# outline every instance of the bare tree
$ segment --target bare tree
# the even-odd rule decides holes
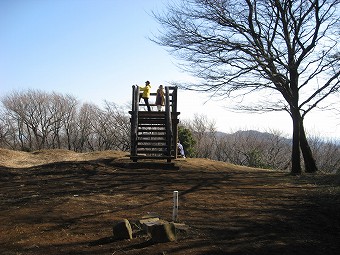
[[[318,166],[320,170],[321,171],[325,173],[335,173],[340,171],[340,146],[339,141],[337,141],[330,139],[323,139],[319,137],[315,136],[313,136],[309,138],[309,142],[314,155],[317,160]]]
[[[79,103],[76,98],[70,95],[63,96],[65,97],[60,98],[60,111],[62,111],[62,115],[63,117],[61,120],[62,124],[61,137],[59,138],[60,140],[61,138],[63,146],[69,150],[74,150],[75,148],[75,140],[77,136],[76,131],[77,133],[77,121],[76,123],[78,112]]]
[[[130,117],[127,113],[127,111],[124,107],[120,107],[115,104],[116,103],[105,101],[105,114],[107,121],[108,130],[112,131],[108,134],[112,142],[112,147],[119,150],[128,151],[130,148],[130,130],[131,132],[130,123]]]
[[[65,144],[64,140],[67,135],[66,124],[72,111],[74,111],[78,103],[74,97],[68,95],[64,96],[56,93],[49,94],[38,90],[31,90],[23,92],[14,92],[2,98],[2,102],[4,106],[5,111],[2,117],[7,126],[7,135],[13,136],[10,143],[12,148],[18,148],[18,143],[21,150],[28,150],[59,148],[64,148]]]
[[[20,140],[22,145],[27,144],[29,148],[37,149],[41,149],[44,145],[46,141],[46,135],[49,131],[48,124],[48,118],[49,118],[46,114],[44,104],[48,102],[46,94],[38,91],[31,90],[25,93],[14,92],[1,100],[10,113],[12,120],[16,122],[17,126],[18,136]]]
[[[100,110],[95,104],[84,103],[81,107],[77,116],[77,120],[76,121],[77,125],[75,135],[76,133],[75,142],[75,151],[82,152],[89,151],[87,150],[93,151],[96,149],[97,137],[96,132],[95,134],[94,128],[96,124],[95,116]]]
[[[208,92],[223,98],[240,97],[250,104],[236,107],[240,109],[256,111],[286,111],[290,114],[293,124],[292,162],[291,173],[298,174],[302,172],[300,156],[300,149],[303,156],[306,172],[314,172],[318,170],[307,140],[304,129],[303,121],[306,114],[318,107],[327,107],[325,98],[339,91],[339,48],[338,44],[339,6],[339,0],[312,0],[306,1],[274,0],[185,0],[168,6],[167,13],[154,15],[163,28],[158,37],[152,40],[162,46],[168,47],[171,52],[180,59],[184,60],[182,68],[196,76],[198,80],[196,84],[184,84],[182,88]],[[255,93],[258,99],[257,104],[249,101],[249,95]],[[264,96],[262,101],[259,96]]]
[[[70,150],[69,139],[68,135],[70,122],[71,118],[74,118],[76,110],[77,110],[78,102],[73,96],[69,95],[62,95],[55,92],[49,95],[49,99],[50,98],[48,103],[45,107],[47,108],[47,113],[50,117],[50,129],[51,131],[49,136],[47,148],[59,148],[57,149],[63,148],[67,146]]]
[[[235,135],[224,135],[219,138],[216,145],[216,158],[225,162],[229,162],[234,164],[241,165],[244,163],[244,159],[242,149],[239,148],[244,146],[243,145],[242,141],[237,133],[233,134]]]
[[[54,92],[48,93],[37,90],[29,90],[21,92],[13,92],[1,98],[2,106],[0,109],[0,146],[14,149],[27,150],[36,150],[45,149],[64,148],[81,152],[97,150],[106,150],[111,149],[124,150],[128,150],[130,146],[130,120],[126,110],[112,103],[106,102],[104,110],[95,105],[87,103],[80,105],[77,99],[70,95],[62,95]]]
[[[16,149],[18,146],[19,142],[17,134],[17,129],[15,125],[11,120],[5,108],[1,106],[0,115],[0,147],[3,148],[7,148]]]
[[[197,143],[195,145],[196,157],[203,158],[214,158],[215,151],[216,145],[216,125],[215,121],[209,119],[204,115],[195,114],[192,120],[187,120],[183,122],[183,126],[191,130],[193,137]]]
[[[282,132],[277,130],[271,130],[270,129],[268,138],[266,139],[264,144],[265,148],[265,153],[264,157],[266,158],[266,165],[270,166],[271,169],[275,169],[288,170],[290,165],[290,161],[289,154],[291,152],[290,145],[291,144],[289,140],[284,137]]]

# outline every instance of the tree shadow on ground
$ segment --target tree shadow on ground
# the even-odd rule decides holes
[[[218,171],[166,168],[160,163],[140,164],[134,168],[129,164],[117,162],[107,159],[101,159],[92,161],[74,162],[59,162],[28,168],[15,169],[1,167],[0,184],[1,190],[0,217],[2,222],[1,229],[1,254],[116,254],[217,254],[335,254],[340,248],[339,242],[340,222],[338,215],[340,208],[340,199],[337,182],[333,183],[328,177],[292,177],[280,172],[266,171],[243,171],[231,169],[223,169]],[[172,202],[172,193],[176,189],[180,195],[180,221],[190,226],[188,232],[179,236],[177,242],[154,244],[148,238],[136,236],[132,241],[116,241],[111,236],[111,226],[113,218],[126,218],[136,220],[149,212],[155,212],[162,218],[171,220]]]

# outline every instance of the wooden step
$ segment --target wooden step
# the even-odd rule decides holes
[[[145,120],[160,119],[166,119],[166,117],[164,116],[138,116],[138,120]]]
[[[136,159],[136,161],[134,160],[135,163],[137,160],[138,159],[167,159],[169,163],[172,159],[176,158],[172,155],[169,156],[165,155],[150,155],[138,154],[140,155],[129,157],[132,159]]]
[[[165,112],[143,112],[140,114],[138,114],[138,118],[146,118],[144,119],[149,118],[165,118],[166,116]]]
[[[166,114],[166,112],[164,111],[159,111],[161,112],[157,111],[138,111],[138,116],[148,116],[152,117],[157,116],[165,116]]]
[[[158,124],[146,123],[139,123],[138,127],[147,128],[164,128],[167,126],[163,124]]]
[[[166,127],[165,123],[155,123],[156,122],[162,122],[160,121],[153,121],[154,123],[145,123],[147,122],[138,123],[138,127],[145,128],[160,128],[165,129]]]
[[[156,154],[158,154],[166,156],[166,153],[168,152],[164,151],[161,151],[157,150],[159,151],[153,150],[145,150],[137,149],[137,154],[153,154],[151,155]]]
[[[151,153],[156,151],[157,153],[157,151],[160,152],[164,152],[163,148],[164,149],[165,148],[166,149],[169,147],[167,146],[156,146],[158,147],[154,146],[150,147],[151,146],[146,146],[148,147],[143,148],[145,147],[138,147],[139,149],[143,149],[144,152],[142,153],[149,152]],[[171,151],[174,151],[173,147],[171,147]],[[142,146],[144,145],[139,145]]]
[[[166,143],[166,139],[142,139],[138,138],[137,141],[139,143]]]
[[[166,130],[166,126],[164,125],[154,125],[151,124],[147,125],[138,125],[138,129],[149,130]]]
[[[147,129],[139,129],[138,128],[137,133],[142,135],[142,133],[149,133],[146,135],[150,136],[155,135],[161,133],[166,133],[166,130],[162,129],[151,129],[153,130]]]
[[[144,139],[139,139],[135,140],[139,143],[146,144],[166,144],[167,140],[165,139],[146,139],[142,138]]]
[[[165,152],[167,148],[167,146],[165,145],[161,145],[163,146],[159,145],[157,146],[145,145],[139,144],[141,145],[137,145],[137,151],[140,151],[140,149],[150,149],[154,152],[154,151],[159,152],[157,151],[161,152]],[[155,150],[153,150],[151,149],[153,149]]]
[[[138,152],[140,150],[149,151],[153,151],[151,152],[157,151],[162,152],[167,151],[168,146],[166,145],[160,145],[154,146],[153,144],[153,146],[146,144],[138,144],[136,148],[137,148]]]
[[[139,138],[157,138],[166,137],[166,134],[139,134],[137,137],[137,141],[138,139]]]
[[[139,131],[138,132],[138,136],[148,138],[153,138],[166,137],[166,132],[164,131],[145,131],[141,130]]]
[[[165,125],[166,124],[166,120],[164,119],[142,119],[138,120],[138,122],[139,126],[141,124],[161,124]]]
[[[136,156],[130,156],[130,159],[134,161],[135,162],[139,161],[137,160],[150,159],[157,159],[155,160],[166,159],[167,161],[168,162],[172,162],[170,161],[176,158],[173,156],[167,156],[161,155],[163,156],[158,156],[142,155],[138,155]]]
[[[175,156],[173,155],[167,156],[169,155],[151,155],[139,154],[136,156],[130,156],[130,159],[134,159],[134,162],[137,162],[138,159],[167,159],[168,163],[169,162],[173,159],[175,159]]]
[[[138,144],[137,147],[138,151],[140,149],[144,150],[157,151],[162,151],[162,152],[166,151],[168,146],[166,145],[158,145],[142,144]]]

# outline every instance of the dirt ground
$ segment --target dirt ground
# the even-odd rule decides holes
[[[340,177],[333,175],[315,175],[293,176],[283,172],[248,168],[205,159],[178,159],[169,164],[163,161],[131,162],[124,152],[109,151],[79,154],[62,150],[50,150],[27,153],[0,149],[0,254],[9,255],[99,254],[118,255],[157,254],[161,255],[246,254],[339,254],[340,246]],[[172,221],[173,191],[179,191],[179,215],[178,222],[185,224],[187,230],[178,230],[176,241],[165,243],[152,243],[147,235],[141,233],[134,223],[146,215],[155,215],[165,220]],[[114,239],[111,231],[114,221],[125,218],[130,221],[134,229],[134,239],[119,241]]]

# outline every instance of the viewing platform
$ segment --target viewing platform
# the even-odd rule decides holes
[[[178,123],[179,123],[178,115],[180,114],[177,110],[177,87],[165,86],[165,105],[163,111],[148,111],[144,109],[145,104],[140,104],[139,100],[140,96],[140,91],[138,86],[133,86],[132,101],[132,110],[128,112],[131,114],[130,123],[131,121],[131,140],[130,157],[135,163],[140,159],[154,159],[167,160],[167,162],[171,162],[171,160],[177,158]],[[156,96],[156,93],[151,93],[150,96]],[[151,108],[156,105],[150,103]]]

